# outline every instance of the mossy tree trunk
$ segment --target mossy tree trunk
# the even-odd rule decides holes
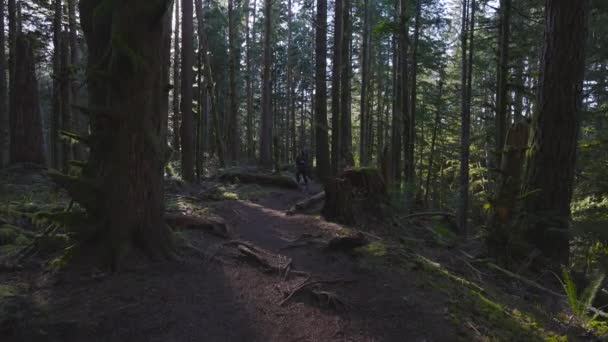
[[[103,0],[81,0],[80,5],[81,22],[89,51],[87,75],[88,79],[92,131],[90,160],[79,182],[68,187],[73,197],[85,207],[100,229],[95,242],[113,267],[118,266],[121,259],[131,247],[138,246],[154,257],[168,256],[171,251],[171,233],[164,220],[163,187],[163,159],[166,141],[164,128],[167,118],[168,63],[166,51],[169,47],[171,0],[135,0],[127,2],[114,2],[108,8]]]

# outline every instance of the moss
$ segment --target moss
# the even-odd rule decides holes
[[[356,252],[363,255],[368,255],[376,257],[382,257],[387,255],[387,248],[384,242],[382,241],[374,241],[365,246],[356,249]]]
[[[0,285],[0,300],[7,297],[11,297],[16,295],[19,293],[19,289],[15,286],[7,285]]]
[[[6,224],[1,226],[0,227],[0,245],[4,245],[9,244],[13,244],[19,235],[19,230],[17,227],[10,225]]]

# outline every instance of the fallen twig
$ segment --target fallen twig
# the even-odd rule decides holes
[[[292,290],[290,294],[278,304],[282,306],[288,301],[296,294],[306,288],[313,285],[324,284],[328,284],[351,283],[357,280],[345,280],[341,279],[333,280],[324,280],[308,281],[312,278],[309,276],[302,282]]]

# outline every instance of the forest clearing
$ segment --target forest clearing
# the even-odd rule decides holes
[[[0,341],[599,341],[608,338],[608,181],[608,103],[608,2],[599,0],[135,0],[1,0],[0,7]]]

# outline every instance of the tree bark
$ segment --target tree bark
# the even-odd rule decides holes
[[[182,71],[181,86],[181,105],[182,121],[180,134],[182,151],[181,155],[182,163],[182,176],[185,181],[191,183],[195,181],[194,168],[194,140],[193,95],[193,61],[194,57],[193,38],[193,4],[192,0],[182,0],[182,63],[181,67]]]
[[[458,208],[458,225],[463,236],[467,238],[469,234],[468,225],[469,193],[469,171],[470,149],[470,128],[471,106],[471,83],[473,52],[473,46],[475,15],[475,0],[469,2],[465,0],[463,8],[462,27],[461,40],[462,38],[462,76],[461,89],[462,93],[461,132],[460,169],[459,184],[460,202]]]
[[[426,182],[424,198],[424,203],[428,208],[429,202],[429,198],[431,183],[431,176],[433,172],[436,142],[440,127],[441,122],[442,108],[442,102],[445,73],[443,69],[440,72],[440,77],[438,86],[438,90],[437,103],[435,107],[435,116],[432,133],[430,150],[429,154],[428,169],[426,177]]]
[[[323,182],[330,176],[330,164],[327,113],[327,21],[327,0],[317,0],[316,27],[315,37],[316,41],[315,90],[315,127],[316,149],[316,169],[318,178]]]
[[[89,162],[84,170],[82,179],[63,182],[73,198],[82,205],[99,228],[99,233],[92,242],[99,246],[100,256],[115,269],[131,247],[138,246],[152,256],[165,257],[172,252],[171,232],[164,220],[163,159],[165,148],[164,123],[167,119],[167,104],[166,87],[168,83],[168,64],[166,51],[170,45],[170,1],[135,0],[128,3],[116,2],[106,11],[96,10],[103,0],[80,0],[81,21],[89,52],[87,71],[90,107],[96,113],[91,119],[92,138]],[[123,47],[115,49],[111,60],[105,57],[112,41],[111,37],[117,34],[124,38]]]
[[[246,18],[246,40],[247,44],[246,53],[246,82],[247,104],[247,113],[246,115],[247,129],[246,133],[247,155],[250,160],[255,159],[254,128],[253,120],[254,114],[254,96],[253,85],[254,77],[252,63],[252,51],[253,39],[255,39],[255,25],[257,1],[253,0],[253,11],[250,10],[249,0],[247,0],[247,4],[246,8],[247,12]],[[252,18],[252,27],[250,29],[249,20],[250,15]]]
[[[508,97],[508,86],[509,70],[508,66],[509,60],[510,22],[511,0],[500,0],[500,7],[499,45],[498,49],[499,53],[498,59],[497,72],[496,117],[495,140],[496,144],[495,148],[496,152],[496,166],[501,166],[502,151],[505,142],[507,123]]]
[[[341,144],[341,124],[340,126],[342,106],[341,105],[341,74],[342,70],[341,63],[342,59],[343,23],[343,0],[335,0],[334,27],[334,40],[332,66],[331,98],[331,109],[332,113],[331,124],[331,167],[332,175],[338,175],[340,168]]]
[[[8,85],[8,113],[6,114],[7,120],[7,132],[6,141],[6,159],[10,160],[10,113],[14,111],[14,107],[11,98],[12,100],[14,89],[15,70],[16,62],[15,57],[17,25],[16,18],[16,5],[15,0],[8,0],[7,5],[8,31],[8,70],[9,74]]]
[[[368,166],[370,162],[370,157],[369,152],[371,143],[368,139],[369,135],[368,131],[370,118],[369,102],[368,95],[369,91],[370,55],[370,43],[369,0],[364,0],[363,9],[363,29],[362,40],[361,85],[360,121],[360,145],[359,156],[361,166]]]
[[[81,59],[80,47],[78,43],[78,30],[76,14],[76,0],[68,0],[69,28],[69,34],[70,66],[68,72],[70,87],[70,99],[67,110],[70,112],[71,123],[70,121],[72,131],[80,135],[85,135],[86,129],[85,125],[83,123],[82,113],[76,108],[77,102],[80,96],[79,74]],[[77,144],[73,146],[73,158],[77,160],[84,160],[84,146],[81,144]]]
[[[525,187],[526,199],[524,204],[527,220],[526,228],[528,241],[554,262],[568,265],[569,255],[569,237],[568,230],[575,169],[580,117],[582,102],[582,91],[585,62],[585,47],[589,10],[589,1],[546,0],[545,19],[545,33],[541,63],[537,113],[534,119],[534,131]]]
[[[237,9],[235,9],[235,2],[238,0],[228,0],[228,34],[229,58],[228,62],[229,76],[229,92],[228,96],[229,104],[227,121],[225,134],[228,148],[227,159],[234,163],[238,161],[240,150],[240,141],[238,116],[238,110],[239,100],[237,90],[237,76],[239,64],[239,56],[237,44],[238,21],[236,13],[238,10],[238,4],[236,5]]]
[[[16,38],[16,46],[15,57],[17,62],[14,77],[14,90],[12,94],[13,111],[10,114],[10,163],[32,163],[43,166],[45,163],[43,148],[42,125],[41,121],[40,104],[38,89],[38,82],[36,78],[36,69],[32,38],[19,34]]]
[[[0,50],[0,168],[1,168],[7,165],[9,160],[9,120],[7,92],[7,66],[5,45],[6,41],[5,36],[5,3],[3,0],[0,4],[0,46],[2,47]]]
[[[53,21],[53,69],[52,67],[53,77],[52,110],[50,122],[49,139],[49,147],[51,163],[51,167],[57,169],[61,169],[65,166],[62,145],[59,138],[59,133],[63,126],[62,119],[62,114],[63,110],[62,106],[61,81],[61,42],[62,20],[62,0],[55,0],[53,7],[54,12]]]
[[[408,111],[409,115],[409,130],[407,146],[408,161],[405,165],[409,165],[409,170],[405,171],[406,176],[405,181],[409,184],[413,185],[415,181],[415,163],[414,161],[416,137],[416,123],[417,101],[418,57],[419,35],[420,37],[421,24],[422,0],[416,0],[414,34],[414,41],[411,55],[412,57],[412,67],[410,103],[410,107]]]
[[[352,151],[352,126],[351,103],[351,82],[352,72],[351,49],[352,36],[351,7],[351,0],[342,0],[343,29],[342,34],[342,49],[340,66],[342,70],[340,75],[341,79],[340,84],[341,90],[340,107],[341,111],[340,126],[340,170],[354,166],[354,159]]]
[[[273,132],[272,92],[271,68],[272,64],[271,37],[272,33],[272,0],[264,0],[264,41],[263,64],[262,87],[262,126],[260,138],[260,161],[263,166],[270,168],[273,164],[272,150]]]
[[[181,0],[175,0],[175,13],[174,40],[173,77],[173,105],[172,124],[173,128],[172,141],[172,148],[177,152],[181,151],[180,124],[180,93],[181,95],[180,86],[180,65],[181,61],[180,48],[180,21],[181,13],[179,4]]]

